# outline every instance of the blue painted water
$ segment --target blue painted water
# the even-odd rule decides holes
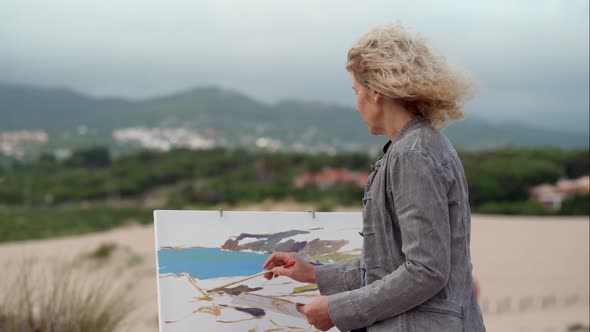
[[[193,248],[179,249],[163,248],[158,251],[159,274],[172,273],[177,275],[183,272],[187,272],[192,276],[201,279],[236,276],[247,276],[263,271],[262,266],[266,260],[271,255],[248,252],[230,251],[222,250],[218,248]]]

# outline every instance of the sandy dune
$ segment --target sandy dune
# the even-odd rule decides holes
[[[474,268],[474,274],[481,287],[480,301],[484,310],[484,317],[489,331],[529,331],[534,332],[565,331],[571,323],[581,322],[587,325],[589,320],[589,217],[566,218],[562,217],[518,217],[474,216],[472,230],[472,253]]]
[[[589,217],[525,217],[481,216],[473,216],[472,249],[474,272],[481,289],[480,298],[488,332],[539,332],[566,331],[568,325],[578,322],[589,325]],[[130,226],[106,232],[76,237],[0,244],[0,263],[13,265],[25,257],[34,257],[44,260],[51,258],[68,259],[93,250],[103,243],[112,242],[129,249],[143,258],[142,264],[135,267],[140,276],[137,287],[132,293],[125,295],[135,297],[138,302],[138,307],[123,330],[134,331],[157,331],[157,304],[154,241],[153,226]]]

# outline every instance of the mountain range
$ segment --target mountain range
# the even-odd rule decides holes
[[[26,130],[45,130],[51,139],[57,136],[59,143],[51,146],[75,147],[81,140],[63,133],[72,133],[82,126],[87,129],[91,141],[112,143],[112,132],[117,129],[133,127],[160,128],[188,128],[197,132],[214,132],[216,139],[230,146],[248,145],[258,137],[266,137],[283,142],[285,147],[297,143],[305,147],[320,147],[339,150],[362,150],[378,147],[385,141],[385,137],[372,137],[359,115],[353,108],[302,100],[286,100],[273,104],[264,103],[236,91],[217,87],[201,87],[165,96],[138,101],[116,98],[96,98],[66,89],[33,87],[0,83],[0,131]],[[480,149],[504,146],[551,146],[569,148],[589,146],[589,133],[572,133],[556,130],[546,130],[515,123],[498,125],[467,115],[466,119],[452,124],[444,131],[458,149]]]

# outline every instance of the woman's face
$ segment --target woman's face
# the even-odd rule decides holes
[[[376,135],[383,133],[382,122],[382,113],[375,100],[374,92],[363,86],[353,77],[353,89],[356,94],[357,103],[356,107],[361,116],[366,123],[371,134]]]

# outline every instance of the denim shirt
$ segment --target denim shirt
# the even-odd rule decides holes
[[[391,142],[386,145],[384,155],[376,161],[368,180],[363,199],[363,252],[360,258],[315,268],[316,280],[321,293],[328,296],[328,306],[330,317],[339,330],[346,331],[367,327],[368,332],[391,331],[410,332],[485,331],[480,309],[475,297],[470,250],[471,221],[467,185],[462,164],[456,152],[446,137],[421,116],[417,116],[408,123]],[[364,274],[366,285],[360,288],[361,274]]]

